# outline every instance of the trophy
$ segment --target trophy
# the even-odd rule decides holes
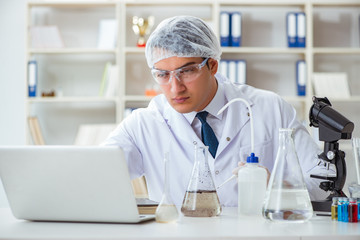
[[[150,32],[154,24],[154,16],[150,16],[146,19],[137,16],[133,16],[133,31],[134,31],[136,35],[138,35],[137,47],[145,47],[146,43],[146,39],[145,38]]]

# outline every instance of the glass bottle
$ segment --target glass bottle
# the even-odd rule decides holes
[[[313,211],[308,191],[305,184],[292,137],[293,129],[287,129],[281,128],[279,131],[279,146],[274,166],[266,193],[263,209],[263,216],[267,219],[274,221],[304,222],[310,219],[313,215]]]
[[[221,212],[221,208],[219,200],[208,163],[208,147],[199,147],[195,146],[195,159],[191,177],[184,198],[181,209],[181,211],[185,216],[196,217],[211,217],[219,215]]]
[[[349,222],[358,222],[358,209],[357,202],[356,198],[350,198],[349,201],[348,211],[349,213]]]
[[[343,221],[343,213],[344,201],[344,197],[339,197],[338,202],[338,221]]]
[[[264,167],[259,166],[258,156],[257,158],[254,153],[247,157],[247,163],[243,167],[239,169],[238,174],[238,215],[257,215],[261,216],[261,213],[267,186],[267,172]]]
[[[349,210],[348,206],[349,208],[349,198],[344,198],[343,201],[344,201],[343,204],[342,214],[343,222],[349,222],[349,213],[348,208]]]
[[[156,210],[155,215],[156,222],[164,223],[173,222],[177,220],[178,218],[178,211],[176,207],[171,198],[170,193],[169,171],[169,153],[167,152],[164,157],[165,174],[164,189],[163,193],[162,198]]]
[[[339,220],[338,219],[338,197],[334,197],[332,198],[331,213],[331,219],[335,221]]]

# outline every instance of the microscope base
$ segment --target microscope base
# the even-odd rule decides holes
[[[319,200],[317,201],[311,201],[314,212],[315,211],[327,212],[331,212],[331,207],[332,201],[330,200]]]

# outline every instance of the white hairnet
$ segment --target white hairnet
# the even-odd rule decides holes
[[[163,20],[151,34],[146,44],[145,54],[149,68],[151,68],[157,62],[163,59],[175,56],[180,57],[195,57],[212,58],[220,61],[221,49],[218,39],[212,30],[204,21],[199,18],[190,16],[177,16]]]

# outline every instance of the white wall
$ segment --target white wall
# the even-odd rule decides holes
[[[0,98],[0,145],[10,145],[25,144],[25,125],[24,121],[25,107],[24,79],[25,71],[24,67],[25,55],[25,4],[26,0],[0,0],[0,87],[1,91]],[[0,179],[0,208],[8,206],[8,204]]]
[[[10,145],[25,144],[25,125],[24,121],[25,107],[24,79],[25,73],[24,65],[25,59],[25,4],[26,0],[14,0],[10,1],[6,0],[0,0],[0,87],[1,94],[0,95],[0,145]]]

